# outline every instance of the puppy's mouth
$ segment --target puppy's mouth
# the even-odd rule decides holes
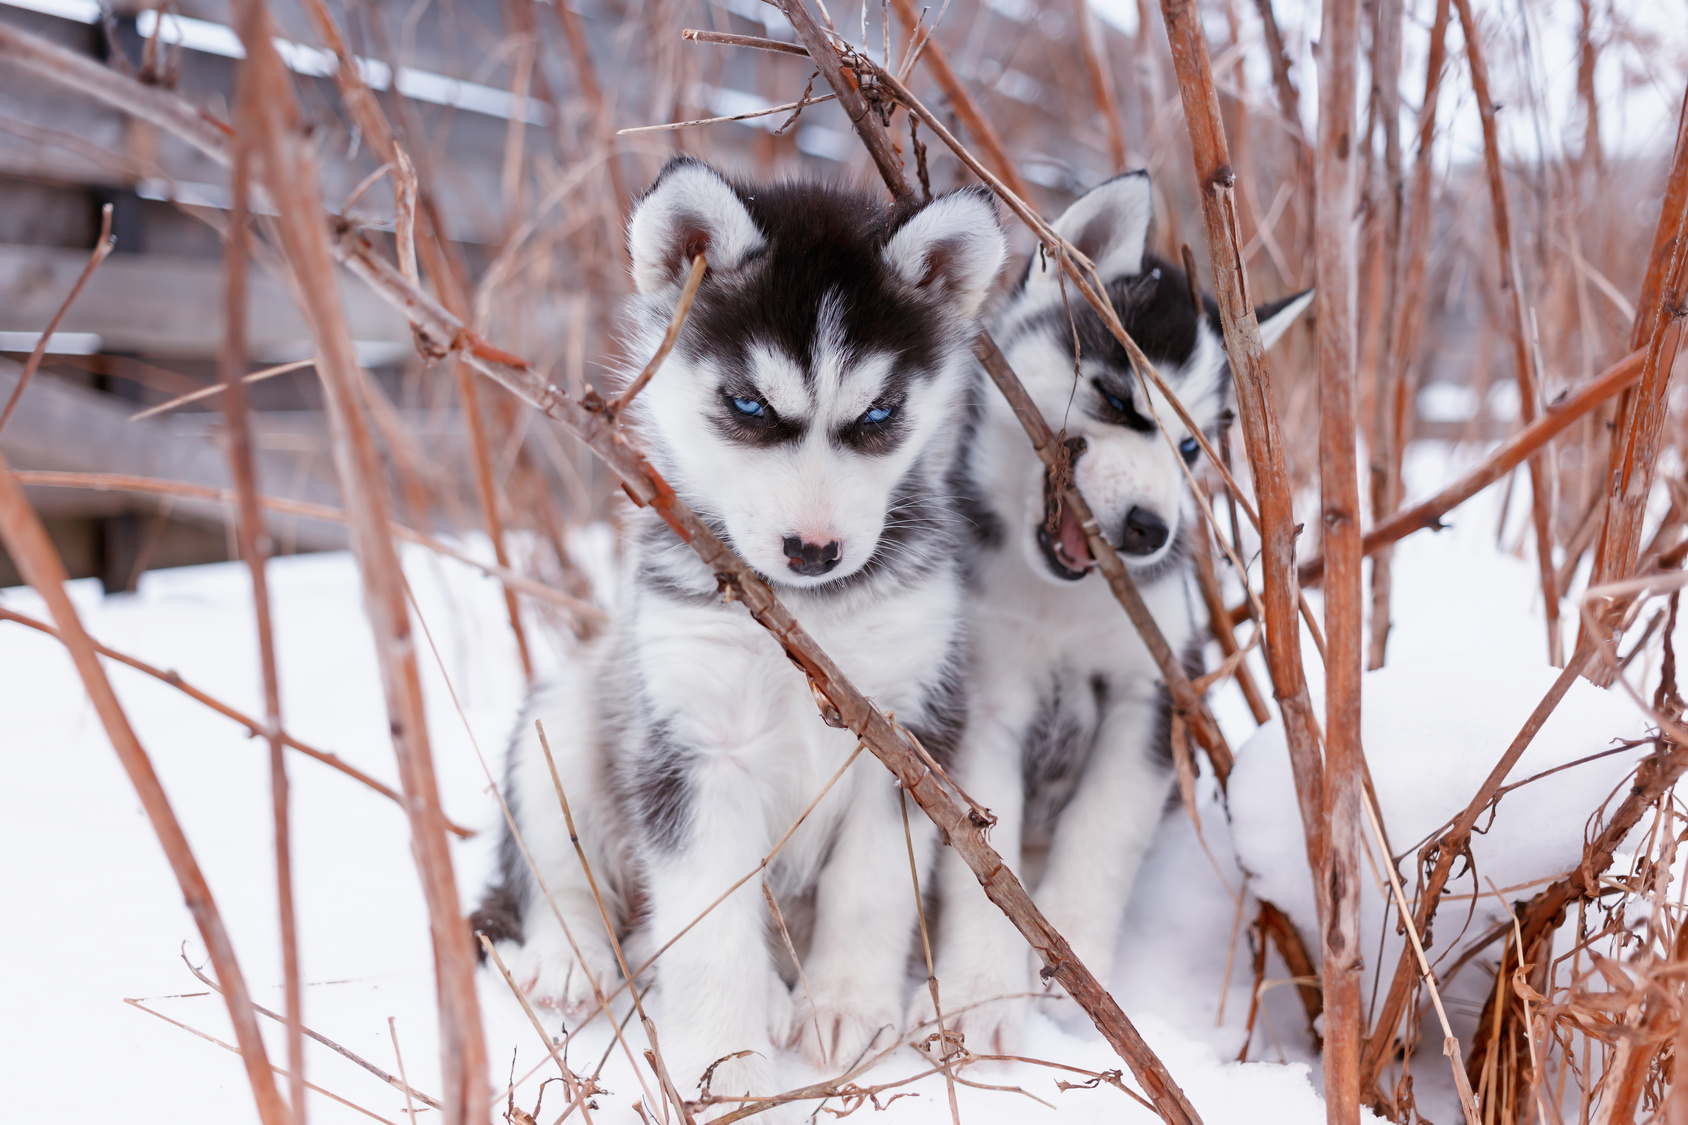
[[[1074,581],[1081,579],[1095,564],[1085,533],[1070,505],[1063,502],[1060,491],[1046,473],[1044,483],[1044,517],[1037,528],[1037,540],[1052,573],[1063,580]]]

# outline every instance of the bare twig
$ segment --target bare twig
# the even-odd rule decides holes
[[[1358,1125],[1361,1098],[1360,1059],[1364,1031],[1361,986],[1359,835],[1364,760],[1360,737],[1363,627],[1355,400],[1356,331],[1355,326],[1356,246],[1353,220],[1358,146],[1353,141],[1360,30],[1358,0],[1324,0],[1319,55],[1319,112],[1315,169],[1316,198],[1314,232],[1320,402],[1320,471],[1322,527],[1329,570],[1325,611],[1326,640],[1325,812],[1326,862],[1314,869],[1318,897],[1323,898],[1321,968],[1325,1014],[1324,1065],[1327,1119],[1333,1125]]]
[[[227,389],[227,383],[218,382],[140,411],[128,417],[130,422],[140,421],[178,408],[185,405],[224,393]],[[314,357],[268,367],[241,377],[240,381],[247,386],[307,367],[313,366],[316,361]]]
[[[641,371],[608,407],[610,414],[617,415],[624,411],[634,398],[649,382],[660,368],[676,343],[705,274],[707,267],[705,255],[700,253],[693,259],[687,279],[657,350]]]
[[[256,736],[264,733],[265,724],[220,701],[187,682],[176,672],[161,669],[94,641],[94,649],[99,655],[126,665],[173,687],[204,705],[247,728],[249,734]],[[341,772],[402,806],[403,800],[399,793],[356,768],[334,754],[308,745],[283,732],[282,739],[285,745]],[[35,630],[62,641],[60,633],[50,625],[0,606],[0,620],[8,620]],[[447,829],[461,838],[469,838],[476,834],[471,830],[449,822]]]
[[[236,130],[232,183],[233,203],[225,239],[224,342],[220,365],[226,393],[223,402],[227,432],[227,454],[237,497],[236,539],[251,579],[268,746],[279,926],[284,983],[290,1089],[289,1099],[294,1125],[305,1125],[304,1038],[302,1032],[302,1000],[292,874],[288,776],[280,706],[280,693],[266,568],[270,547],[257,492],[255,456],[242,372],[246,369],[246,335],[249,198],[253,149],[250,131]],[[245,126],[251,113],[253,71],[242,68],[237,81],[236,121]]]
[[[1260,511],[1268,662],[1286,733],[1311,869],[1322,873],[1328,844],[1323,809],[1325,786],[1314,717],[1302,665],[1294,566],[1295,523],[1285,452],[1272,397],[1271,377],[1248,288],[1232,171],[1200,16],[1191,0],[1161,0],[1191,143],[1224,333]]]
[[[440,1108],[439,1100],[410,1087],[401,1078],[391,1075],[340,1044],[320,1034],[307,1026],[302,1026],[303,1035],[334,1051],[394,1088],[402,1090],[408,1098],[413,1096],[434,1108]],[[221,987],[213,977],[207,975],[187,957],[184,949],[181,956],[184,963],[195,977],[218,994],[222,993]],[[285,1023],[287,1017],[255,1003],[253,1010],[279,1023]]]
[[[716,117],[625,128],[617,131],[617,136],[659,132],[755,119],[780,113],[798,111],[813,105],[835,100],[836,94],[825,94],[742,113]]]
[[[168,798],[101,665],[96,646],[84,629],[65,587],[68,575],[36,512],[28,504],[5,459],[0,454],[0,539],[15,565],[48,606],[89,697],[157,835],[220,978],[227,983],[226,1001],[262,1125],[285,1125],[291,1113],[276,1087],[247,988],[218,908]]]
[[[39,337],[3,410],[0,410],[0,431],[4,428],[17,407],[23,393],[42,361],[52,337],[63,318],[97,268],[113,250],[116,241],[111,232],[113,205],[108,203],[102,207],[100,233],[95,247],[81,273]]]
[[[1503,478],[1551,438],[1564,431],[1591,410],[1637,380],[1642,372],[1646,353],[1634,352],[1622,359],[1594,379],[1557,400],[1530,425],[1503,442],[1484,461],[1428,499],[1396,513],[1367,530],[1362,539],[1362,551],[1368,555],[1421,529],[1440,530],[1442,516],[1491,484]],[[1317,554],[1299,567],[1299,579],[1303,585],[1315,585],[1321,580],[1325,560]]]
[[[312,143],[305,133],[291,81],[274,45],[273,28],[261,0],[240,0],[236,20],[251,75],[251,114],[270,196],[276,202],[278,235],[306,306],[325,389],[336,465],[347,507],[386,698],[388,717],[411,823],[412,845],[430,917],[439,1008],[443,1115],[446,1125],[471,1125],[484,1118],[488,1097],[485,1047],[474,978],[476,961],[462,910],[439,802],[414,643],[394,545],[383,471],[359,403],[359,369],[337,287]],[[341,76],[357,70],[348,53],[338,70]]]
[[[1535,422],[1541,411],[1539,377],[1529,343],[1522,282],[1513,241],[1513,231],[1499,148],[1495,106],[1489,92],[1487,69],[1479,31],[1469,0],[1452,0],[1460,16],[1474,93],[1482,122],[1485,157],[1502,288],[1510,315],[1508,322],[1520,395],[1520,414],[1525,425]],[[1530,455],[1533,522],[1536,531],[1538,574],[1546,612],[1549,660],[1558,667],[1563,659],[1558,593],[1552,551],[1552,463],[1544,448]]]

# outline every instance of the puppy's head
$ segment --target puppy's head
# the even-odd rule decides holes
[[[652,354],[697,255],[704,255],[708,269],[674,351],[638,401],[638,422],[651,439],[659,466],[686,500],[718,525],[741,556],[775,582],[798,587],[822,586],[848,578],[884,554],[910,496],[940,482],[962,433],[971,362],[968,347],[980,305],[1007,252],[993,203],[982,190],[957,191],[921,206],[894,208],[847,190],[801,181],[755,187],[734,183],[699,161],[672,161],[636,208],[628,230],[633,276],[640,298],[638,355]]]
[[[1199,454],[1198,442],[1157,389],[1151,407],[1126,351],[1053,263],[1034,258],[1027,276],[1004,313],[1004,352],[1054,427],[1065,426],[1074,459],[1073,474],[1106,538],[1135,570],[1149,570],[1168,559],[1176,544],[1187,484],[1179,459],[1192,465]],[[1120,320],[1204,432],[1215,434],[1231,398],[1230,376],[1216,303],[1195,292],[1183,270],[1147,252],[1153,213],[1151,182],[1146,172],[1118,176],[1077,199],[1053,226],[1096,265]],[[1018,493],[1017,531],[1036,571],[1056,582],[1081,579],[1093,563],[1081,528],[1065,506],[1055,503],[1040,467],[1006,485]],[[1269,348],[1311,300],[1311,292],[1257,309],[1263,341]],[[1173,438],[1170,446],[1155,421]]]

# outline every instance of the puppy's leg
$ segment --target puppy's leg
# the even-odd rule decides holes
[[[657,961],[658,1021],[665,1060],[683,1098],[698,1098],[703,1073],[714,1065],[709,1091],[715,1096],[766,1095],[777,1091],[770,1028],[772,987],[780,985],[766,943],[767,912],[758,881],[752,878],[705,915],[718,895],[755,868],[771,844],[762,797],[754,776],[743,763],[754,755],[748,750],[719,754],[684,750],[672,742],[663,752],[677,767],[668,774],[660,800],[668,805],[666,818],[643,817],[651,827],[643,841],[644,867],[650,897],[651,929],[658,942],[665,942],[696,921]],[[738,1107],[730,1102],[713,1106],[698,1117],[706,1121]],[[761,1116],[776,1122],[781,1115],[771,1112]]]
[[[909,839],[923,882],[929,881],[935,828],[917,805],[909,811],[909,836],[905,838],[896,782],[870,761],[853,766],[850,789],[829,798],[849,802],[828,860],[818,879],[814,936],[806,969],[813,1004],[799,987],[796,1029],[805,1058],[819,1068],[834,1071],[854,1064],[869,1048],[887,1046],[902,1027],[904,971],[917,923],[917,906],[910,868]]]
[[[500,852],[505,884],[521,901],[522,929],[520,944],[501,942],[499,951],[519,986],[540,1003],[560,1009],[572,1023],[595,1005],[598,989],[609,991],[618,974],[602,917],[569,834],[551,772],[530,721],[525,719],[511,746],[504,799],[522,837],[519,845],[506,824]],[[580,838],[613,922],[621,924],[620,890],[627,880],[610,857],[607,787],[592,731],[581,719],[579,681],[561,684],[538,695],[528,713],[544,722],[556,767],[570,800]]]
[[[961,1032],[968,1048],[978,1053],[1015,1053],[1020,1045],[1028,1002],[1025,996],[1032,988],[1027,947],[1021,935],[984,893],[975,874],[949,847],[939,850],[936,879],[942,907],[935,961],[947,1026]],[[960,759],[951,773],[972,798],[991,810],[997,820],[989,835],[990,843],[1013,869],[1020,866],[1024,803],[1019,731],[1007,723],[1000,714],[974,712]],[[909,1027],[934,1019],[929,991],[920,987],[911,999]]]
[[[1087,968],[1106,986],[1111,970],[1118,932],[1134,879],[1155,832],[1168,797],[1171,774],[1155,745],[1160,706],[1157,690],[1146,682],[1129,697],[1118,701],[1103,717],[1092,756],[1070,803],[1060,815],[1042,883],[1034,897],[1047,918],[1068,941]]]

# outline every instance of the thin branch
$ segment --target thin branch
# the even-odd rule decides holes
[[[177,671],[161,669],[95,641],[94,650],[102,656],[126,665],[174,688],[246,728],[251,736],[264,734],[265,724],[208,694],[184,680]],[[283,732],[282,739],[285,745],[350,777],[383,796],[403,806],[403,798],[399,793],[348,763],[333,753],[310,746]],[[51,625],[0,606],[0,620],[10,621],[35,630],[62,642],[61,634]],[[476,835],[472,830],[448,822],[447,829],[462,839]]]
[[[219,976],[228,983],[225,998],[262,1125],[285,1125],[290,1116],[287,1104],[276,1087],[250,997],[223,920],[171,804],[100,663],[97,648],[85,630],[65,587],[69,576],[37,513],[25,498],[4,457],[0,453],[0,541],[24,578],[47,604],[95,710],[149,818]]]
[[[1510,315],[1508,322],[1520,395],[1520,415],[1525,426],[1535,422],[1540,412],[1541,385],[1529,341],[1521,275],[1513,242],[1513,231],[1499,148],[1496,108],[1491,97],[1480,33],[1469,0],[1453,0],[1461,21],[1474,94],[1482,123],[1485,159],[1502,288]],[[1558,667],[1563,659],[1559,602],[1553,556],[1552,504],[1553,466],[1547,449],[1541,449],[1530,456],[1532,515],[1536,536],[1538,575],[1546,611],[1549,662]]]
[[[38,368],[61,321],[95,271],[115,247],[116,240],[111,231],[113,205],[108,203],[101,208],[101,229],[96,245],[81,273],[39,337],[24,367],[12,394],[0,414],[0,431],[4,428],[16,409],[23,393]]]
[[[211,486],[121,474],[81,473],[46,470],[17,470],[13,474],[22,485],[113,490],[198,498],[231,505],[236,499],[236,492]],[[435,538],[395,522],[390,525],[392,534],[492,576],[523,594],[564,609],[586,621],[603,624],[609,617],[599,608],[498,565],[482,561]],[[345,510],[308,502],[261,495],[258,502],[264,507],[283,514],[345,526],[351,518]]]
[[[701,119],[626,128],[617,131],[616,136],[650,133],[749,120],[785,112],[797,111],[809,106],[835,100],[836,94],[827,94],[813,97],[738,114]]]
[[[218,382],[135,413],[127,419],[131,422],[141,421],[176,409],[184,405],[224,393],[227,388],[227,383]],[[276,365],[243,376],[240,381],[246,386],[315,365],[315,357],[305,359]]]
[[[1502,479],[1546,443],[1603,402],[1640,378],[1647,353],[1633,352],[1579,388],[1560,397],[1531,424],[1504,441],[1485,460],[1434,495],[1375,524],[1362,538],[1362,552],[1368,555],[1421,529],[1441,530],[1441,517],[1491,484]],[[1299,565],[1299,581],[1304,585],[1317,585],[1323,575],[1324,559],[1316,555]]]
[[[693,260],[687,280],[683,288],[662,339],[655,353],[638,375],[607,408],[612,415],[620,415],[655,375],[675,345],[707,269],[706,255],[700,253]]]

